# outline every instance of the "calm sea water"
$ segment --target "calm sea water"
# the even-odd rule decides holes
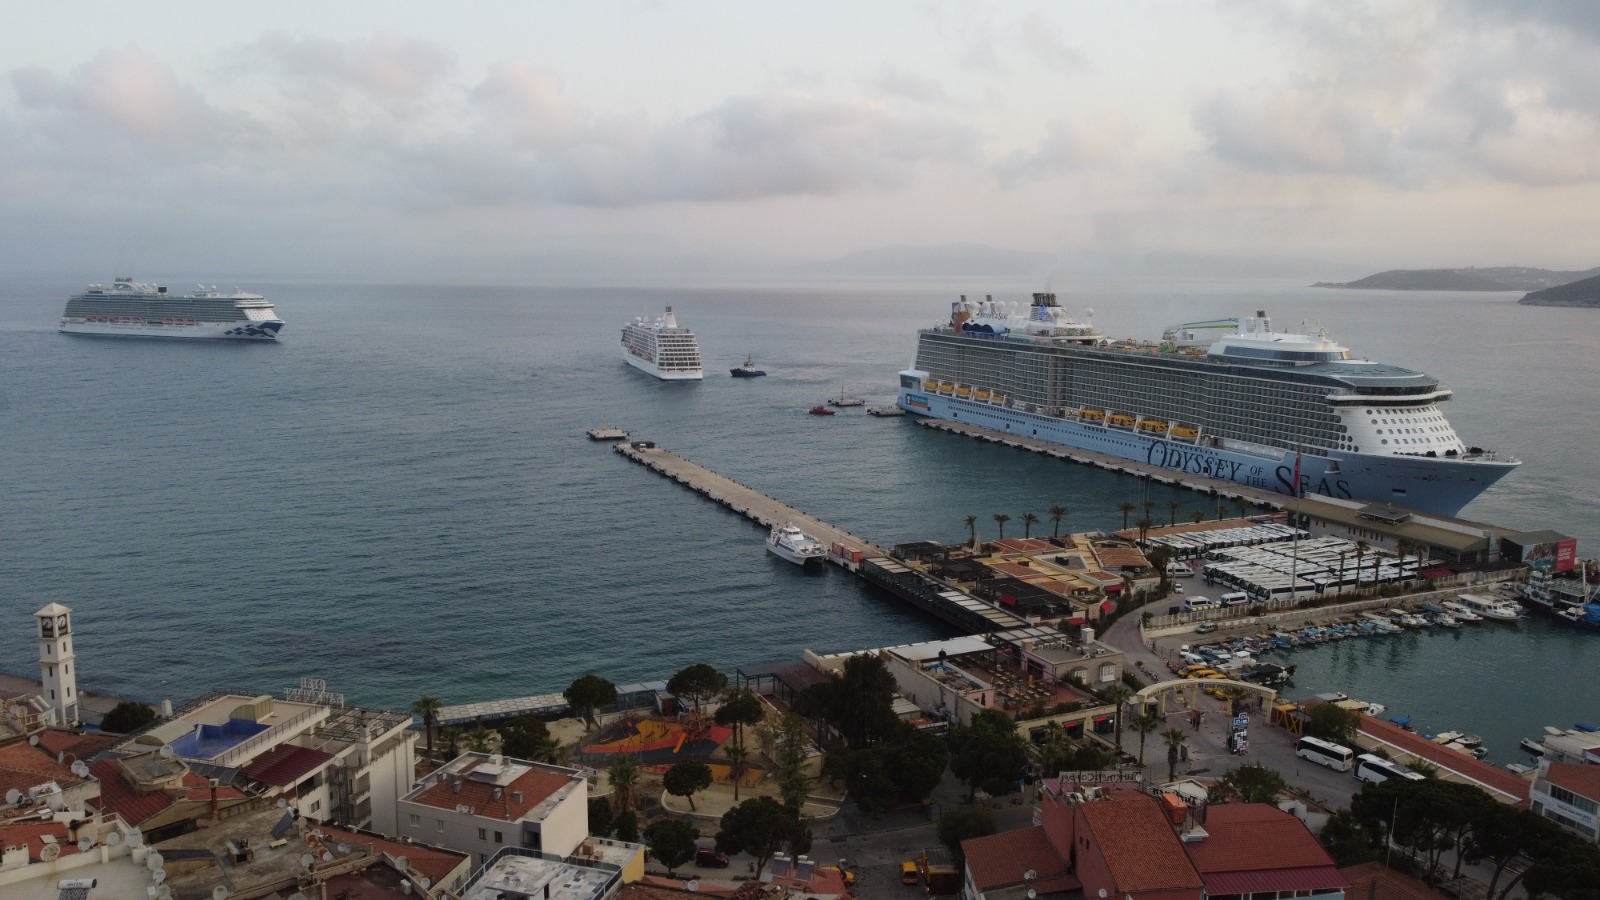
[[[1121,526],[1117,504],[1144,498],[1134,480],[853,412],[817,419],[804,410],[841,389],[886,404],[914,350],[914,329],[935,323],[960,291],[1023,300],[1028,286],[834,286],[653,289],[258,283],[288,323],[279,346],[80,339],[52,330],[71,283],[10,281],[0,295],[0,667],[26,672],[36,668],[31,611],[55,600],[75,609],[82,685],[150,697],[184,697],[219,686],[270,692],[316,675],[360,704],[396,706],[430,691],[449,703],[558,690],[587,670],[621,681],[663,676],[702,659],[722,668],[937,637],[944,629],[834,572],[810,576],[765,553],[758,528],[584,439],[583,431],[606,420],[880,543],[963,537],[968,513],[992,536],[995,512],[1011,515],[1008,534],[1022,533],[1021,514],[1066,505],[1070,530]],[[1590,404],[1600,384],[1600,315],[1594,311],[1516,307],[1510,295],[1326,292],[1283,282],[1102,281],[1057,288],[1070,310],[1090,306],[1107,334],[1150,337],[1172,323],[1268,309],[1281,328],[1316,319],[1359,354],[1433,372],[1458,391],[1447,412],[1467,441],[1519,454],[1527,463],[1464,513],[1517,527],[1559,529],[1594,547],[1593,500],[1600,488]],[[1500,716],[1529,694],[1551,699],[1522,730],[1599,714],[1561,711],[1560,704],[1591,701],[1564,689],[1573,672],[1544,664],[1539,650],[1562,636],[1486,636],[1462,656],[1479,676],[1444,680],[1401,661],[1367,692],[1403,711],[1408,697],[1486,692]],[[670,305],[700,337],[709,375],[702,384],[664,385],[624,366],[616,345],[621,322]],[[1205,497],[1153,487],[1157,518],[1208,507]],[[750,353],[771,377],[736,381],[725,373]],[[1464,716],[1449,724],[1486,732],[1483,721]]]

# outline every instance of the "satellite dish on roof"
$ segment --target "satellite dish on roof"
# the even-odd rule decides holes
[[[1037,894],[1036,890],[1030,888],[1027,893],[1028,900],[1036,900]]]
[[[88,776],[90,771],[88,765],[79,759],[73,763],[70,770],[76,777],[84,778]]]
[[[690,892],[697,892],[699,885],[697,880],[689,880],[683,883],[683,888]]]
[[[14,806],[20,802],[22,795],[18,789],[12,788],[7,791],[6,796],[6,804]]]
[[[170,745],[162,745],[157,752],[159,756],[164,759],[170,759],[174,757],[175,753],[173,749]]]
[[[29,741],[30,745],[34,746],[38,746],[40,742],[38,735],[34,735],[29,737]]]
[[[229,889],[225,886],[219,885],[213,889],[212,896],[213,900],[225,900],[229,895]]]
[[[160,885],[166,879],[166,874],[164,869],[155,869],[152,873],[152,880],[154,884]]]
[[[80,853],[86,853],[94,847],[95,843],[93,838],[86,836],[78,839],[77,846]]]
[[[406,870],[410,865],[408,857],[402,855],[395,857],[395,864],[396,868],[402,871]]]
[[[162,868],[164,857],[158,851],[152,850],[146,858],[147,865],[153,871]]]
[[[350,853],[351,849],[348,843],[340,843],[337,847],[337,853],[341,856],[345,856]]]
[[[311,869],[315,861],[315,857],[308,852],[300,857],[301,867],[308,870]]]
[[[280,797],[276,803],[277,808],[281,809],[286,808],[287,802],[285,798]]]
[[[60,855],[60,845],[52,843],[43,845],[39,852],[39,857],[42,862],[49,862],[54,860]]]
[[[1037,871],[1033,869],[1030,869],[1025,872],[1023,877],[1025,881],[1034,881],[1037,877]]]
[[[109,847],[114,847],[119,845],[122,841],[121,831],[113,830],[106,835],[104,842]]]

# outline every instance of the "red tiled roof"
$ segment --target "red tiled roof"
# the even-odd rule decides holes
[[[56,762],[53,754],[23,741],[0,747],[0,798],[11,789],[16,789],[26,796],[29,789],[53,781],[64,789],[85,783],[85,779],[72,774],[69,768]]]
[[[476,761],[462,769],[458,792],[447,778],[443,778],[414,797],[414,802],[443,809],[454,809],[458,804],[471,807],[472,814],[509,822],[520,821],[526,813],[573,781],[573,776],[540,768],[532,768],[503,787],[499,800],[494,798],[495,784],[472,780],[465,775],[480,764]],[[515,795],[519,790],[522,794],[521,802],[516,802]]]
[[[731,896],[736,894],[735,890],[705,882],[700,883],[698,892],[690,892],[682,888],[683,881],[646,874],[640,881],[624,884],[615,896],[613,900],[693,900],[697,893],[721,896]],[[755,886],[758,890],[763,886],[758,882],[745,882]]]
[[[1228,894],[1269,894],[1280,891],[1306,891],[1347,888],[1349,883],[1331,863],[1327,866],[1214,873],[1203,875],[1207,894],[1213,896]]]
[[[1600,766],[1590,765],[1578,765],[1563,763],[1551,763],[1547,775],[1550,783],[1564,788],[1591,800],[1600,800]]]
[[[1125,894],[1146,891],[1197,889],[1205,886],[1156,800],[1148,795],[1126,790],[1108,790],[1106,799],[1087,801],[1079,808],[1119,891]]]
[[[1068,866],[1041,826],[1027,828],[963,841],[962,846],[967,868],[976,887],[980,891],[1023,882],[1025,873],[1032,870],[1040,880],[1066,874]]]
[[[1442,746],[1375,717],[1361,714],[1358,730],[1368,736],[1414,756],[1421,757],[1433,765],[1448,770],[1486,789],[1499,800],[1506,801],[1514,799],[1515,805],[1526,807],[1529,796],[1530,783],[1512,773]]]
[[[1347,900],[1440,900],[1446,896],[1423,883],[1384,866],[1379,862],[1374,861],[1340,869],[1340,873],[1350,881],[1352,886],[1346,893]]]
[[[124,777],[121,763],[114,759],[105,759],[90,765],[91,774],[99,780],[101,789],[100,797],[89,802],[104,813],[117,813],[129,825],[139,825],[177,802],[173,795],[165,791],[140,792],[135,790]]]
[[[192,772],[186,772],[183,778],[184,797],[189,800],[211,800],[211,791],[208,779]],[[216,796],[219,801],[229,801],[246,799],[246,795],[241,791],[232,787],[218,786]]]
[[[334,758],[332,754],[310,748],[288,745],[281,745],[254,759],[243,771],[248,778],[266,784],[280,787],[294,784],[311,772],[321,767]]]
[[[471,859],[469,854],[421,844],[404,844],[363,832],[355,832],[320,824],[318,829],[328,834],[334,843],[346,842],[372,845],[377,853],[386,853],[396,857],[406,857],[411,867],[429,878],[434,885],[442,885],[446,879],[462,862]]]
[[[75,759],[88,760],[119,740],[119,736],[92,732],[75,732],[56,729],[47,729],[38,735],[40,747],[52,754],[66,754],[69,758],[65,761],[69,764]]]
[[[68,840],[68,829],[65,823],[36,821],[31,823],[0,826],[0,846],[9,847],[27,845],[30,862],[40,862],[40,852],[47,843],[42,838],[46,835],[53,837],[60,848],[59,855],[64,857],[79,852],[76,843]]]
[[[1333,861],[1299,819],[1268,804],[1208,805],[1203,826],[1208,835],[1205,840],[1185,845],[1197,870],[1205,876],[1209,893],[1239,893],[1235,891],[1211,890],[1211,876],[1218,873],[1275,870],[1296,870],[1335,866]],[[1261,890],[1301,890],[1305,887],[1261,888]],[[1335,882],[1326,887],[1343,886],[1334,872]]]

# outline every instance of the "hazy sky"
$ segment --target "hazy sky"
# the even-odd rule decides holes
[[[11,4],[0,39],[0,266],[10,271],[71,270],[108,278],[112,268],[333,272],[517,269],[531,251],[567,237],[657,235],[694,248],[781,261],[826,258],[881,244],[971,242],[1044,252],[1183,253],[1329,260],[1360,269],[1506,263],[1582,269],[1600,263],[1600,4],[1590,0],[1472,0],[969,3],[380,2],[118,3]]]

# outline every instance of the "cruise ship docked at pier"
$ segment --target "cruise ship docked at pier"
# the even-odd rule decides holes
[[[668,306],[663,317],[650,320],[639,317],[622,328],[621,343],[624,359],[631,365],[659,379],[670,381],[703,380],[703,370],[700,352],[695,335],[689,329],[678,326],[672,308]]]
[[[119,277],[108,287],[93,283],[81,294],[70,296],[58,329],[63,332],[92,335],[275,341],[284,322],[276,315],[273,304],[260,295],[236,290],[228,294],[200,285],[188,295],[172,295],[165,286],[136,282],[131,278]]]
[[[1324,333],[1309,335],[1274,332],[1264,312],[1237,324],[1230,335],[1194,339],[1197,331],[1217,332],[1213,321],[1204,329],[1174,328],[1158,343],[1113,342],[1059,308],[1054,294],[1044,293],[1025,312],[1008,303],[957,301],[946,324],[919,332],[915,369],[901,372],[898,405],[909,413],[961,422],[1292,496],[1299,492],[1386,503],[1451,516],[1518,465],[1518,460],[1464,444],[1438,408],[1452,391],[1424,373],[1356,359]]]

